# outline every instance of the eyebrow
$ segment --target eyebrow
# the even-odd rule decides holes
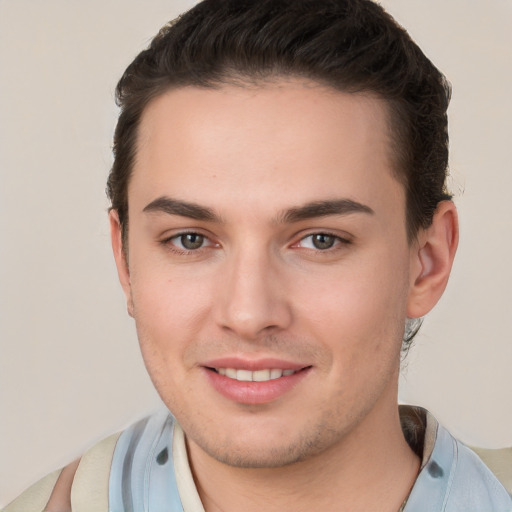
[[[174,215],[191,218],[195,220],[212,222],[217,221],[221,221],[219,217],[212,209],[192,203],[174,199],[164,196],[162,196],[149,203],[148,205],[144,207],[143,212],[151,212],[164,213],[170,215]]]
[[[373,209],[366,205],[349,199],[333,199],[335,200],[314,201],[299,207],[290,208],[277,217],[278,223],[292,223],[319,217],[335,215],[347,215],[353,213],[361,213],[373,215],[375,213]]]
[[[368,206],[353,200],[347,199],[314,201],[298,207],[292,207],[279,214],[276,218],[276,222],[284,224],[297,222],[314,218],[335,215],[347,215],[353,213],[361,213],[373,215],[375,211]],[[143,212],[154,212],[180,216],[190,218],[195,220],[213,222],[221,222],[220,216],[216,214],[213,209],[188,202],[171,198],[166,196],[162,196],[154,200],[144,207]]]

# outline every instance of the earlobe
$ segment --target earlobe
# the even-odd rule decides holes
[[[423,316],[431,310],[443,294],[447,284],[458,244],[459,228],[456,207],[452,201],[442,201],[437,208],[431,225],[419,233],[418,242],[412,255],[411,270],[411,285],[408,304],[407,317],[416,318]]]
[[[117,269],[119,279],[127,300],[127,310],[129,315],[133,317],[133,304],[131,292],[130,274],[123,241],[121,224],[120,223],[118,213],[116,210],[111,210],[109,214],[110,230],[113,253]]]

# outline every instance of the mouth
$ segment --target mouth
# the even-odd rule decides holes
[[[225,398],[236,403],[250,405],[260,405],[269,403],[286,396],[302,381],[311,373],[313,367],[288,364],[283,365],[292,367],[279,368],[279,365],[270,365],[266,367],[259,363],[256,368],[250,368],[251,364],[234,363],[242,368],[233,366],[226,360],[225,363],[210,364],[203,366],[203,370],[213,388]]]
[[[253,371],[244,369],[228,368],[221,367],[219,368],[206,368],[218,374],[240,382],[265,382],[293,375],[298,372],[305,370],[311,366],[309,366],[297,370],[289,369],[279,369],[275,368],[269,369],[264,369]]]

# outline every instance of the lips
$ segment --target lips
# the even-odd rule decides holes
[[[242,404],[263,404],[272,402],[282,397],[292,390],[310,371],[313,367],[275,359],[270,359],[255,361],[244,360],[237,358],[225,358],[205,363],[202,367],[209,382],[216,391],[229,400]]]

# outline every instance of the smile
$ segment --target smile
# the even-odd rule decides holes
[[[213,368],[217,373],[230,379],[246,382],[266,382],[266,381],[278,379],[284,376],[289,376],[294,374],[297,370],[285,369],[265,369],[254,371],[244,369],[226,368]]]
[[[234,358],[225,358],[223,362],[219,360],[203,366],[204,373],[213,389],[229,400],[237,403],[250,405],[267,404],[289,393],[304,379],[310,374],[313,368],[312,366],[303,366],[296,364],[269,360],[250,363],[246,361],[242,362]]]

